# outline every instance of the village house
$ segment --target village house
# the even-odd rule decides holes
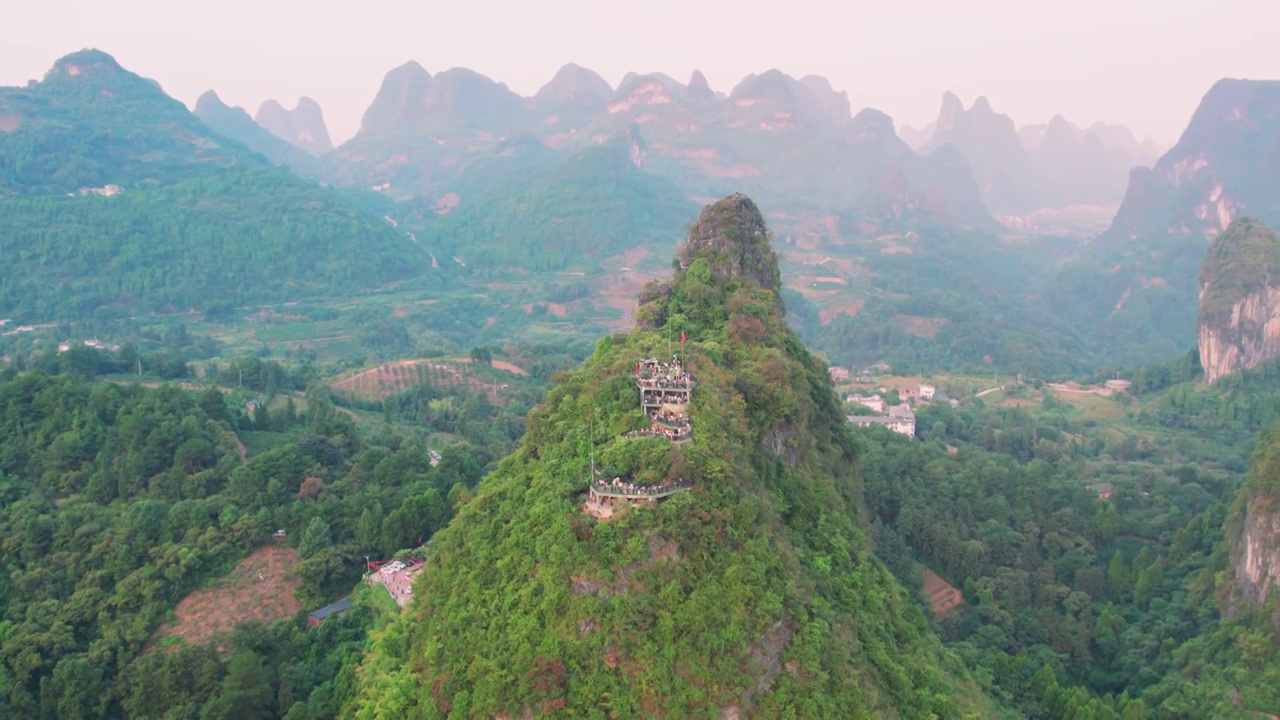
[[[880,395],[875,395],[865,396],[858,394],[851,394],[847,396],[847,402],[860,404],[866,407],[876,414],[885,414],[886,403]]]
[[[848,382],[850,378],[850,373],[848,369],[842,367],[832,366],[828,369],[830,379],[834,382]]]
[[[1105,381],[1105,388],[1114,392],[1126,392],[1129,388],[1132,382],[1122,379],[1113,379]]]
[[[936,389],[933,385],[922,384],[919,386],[918,393],[919,399],[923,401],[931,401],[935,398]]]
[[[1100,499],[1107,499],[1111,497],[1114,491],[1114,485],[1109,482],[1102,482],[1087,486],[1087,489],[1095,491]]]
[[[904,402],[914,402],[920,399],[920,393],[918,389],[906,387],[899,387],[897,390],[900,400]]]
[[[910,407],[903,405],[890,407],[888,416],[847,416],[847,421],[860,427],[868,427],[876,424],[883,425],[895,432],[914,438],[915,434],[915,417]]]

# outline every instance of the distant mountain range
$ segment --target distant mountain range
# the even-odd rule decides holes
[[[1215,84],[1205,95],[1178,143],[1149,168],[1134,169],[1123,201],[1109,229],[1070,263],[1046,297],[1060,307],[1074,307],[1073,317],[1098,338],[1120,340],[1133,348],[1147,348],[1147,355],[1180,353],[1195,344],[1195,324],[1200,290],[1197,275],[1211,240],[1243,215],[1273,227],[1280,226],[1280,82],[1226,79]]]
[[[978,227],[991,226],[990,214],[1014,215],[1075,205],[1114,206],[1122,199],[1130,168],[1153,163],[1157,150],[1150,140],[1139,142],[1126,127],[1096,123],[1085,130],[1056,115],[1049,123],[1018,128],[981,97],[967,111],[957,96],[947,92],[937,121],[918,131],[904,125],[895,132],[902,142],[878,136],[880,167],[848,169],[851,154],[866,160],[866,124],[855,124],[848,96],[817,74],[797,79],[775,70],[747,76],[727,94],[715,92],[697,70],[686,84],[660,73],[628,74],[616,89],[592,70],[569,63],[532,97],[523,98],[502,83],[462,67],[434,74],[412,61],[388,72],[354,139],[333,150],[318,103],[303,97],[292,112],[273,100],[264,103],[254,119],[275,136],[325,160],[320,176],[334,184],[373,189],[397,200],[445,195],[466,165],[517,133],[530,135],[551,147],[569,151],[623,136],[642,141],[647,169],[674,181],[694,198],[706,198],[741,189],[793,211],[807,206],[854,215],[876,230],[920,219]],[[933,182],[935,177],[955,177],[957,156],[928,161],[933,151],[949,144],[957,148],[979,188],[979,201]],[[261,151],[275,161],[307,170],[305,164],[253,137],[239,123],[219,130]],[[861,148],[849,148],[849,135],[858,135]],[[912,150],[927,160],[905,159]]]
[[[619,140],[629,143],[631,160],[639,168],[672,181],[691,198],[710,198],[738,190],[750,191],[784,214],[776,224],[790,230],[786,216],[812,211],[850,216],[852,227],[869,234],[915,222],[994,228],[962,157],[953,153],[918,156],[895,135],[891,120],[874,110],[852,118],[847,94],[837,93],[826,79],[812,75],[797,79],[774,70],[746,77],[727,95],[713,91],[702,74],[695,71],[686,84],[661,74],[628,74],[616,90],[591,70],[568,64],[532,98],[521,98],[504,85],[477,73],[455,68],[433,76],[415,62],[390,70],[365,116],[357,136],[324,157],[325,175],[333,183],[374,190],[396,200],[454,198],[463,205],[472,201],[456,187],[468,165],[516,135],[526,135],[564,154]]]

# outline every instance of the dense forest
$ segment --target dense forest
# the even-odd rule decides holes
[[[24,321],[80,320],[102,313],[115,315],[280,302],[349,293],[422,274],[431,261],[404,236],[342,201],[337,195],[276,169],[234,170],[147,191],[128,191],[112,197],[31,197],[0,199],[0,254],[12,259],[0,271],[0,314]]]
[[[922,565],[962,589],[965,600],[940,622],[939,631],[949,647],[961,655],[991,698],[1026,718],[1152,718],[1250,717],[1249,711],[1275,708],[1274,678],[1280,667],[1269,610],[1249,611],[1224,601],[1232,582],[1227,562],[1228,540],[1239,531],[1241,478],[1257,431],[1274,423],[1275,366],[1270,364],[1224,379],[1221,388],[1193,385],[1199,369],[1194,353],[1165,365],[1141,368],[1125,424],[1116,431],[1077,417],[1071,406],[1048,393],[1034,410],[973,402],[956,409],[934,403],[917,412],[919,440],[911,441],[882,429],[862,431],[862,474],[879,554],[908,587],[920,588]],[[1268,432],[1258,446],[1245,489],[1274,488],[1275,432]]]
[[[167,717],[238,718],[284,716],[295,702],[303,707],[289,717],[332,717],[341,701],[334,688],[336,668],[350,664],[371,624],[382,615],[375,603],[315,635],[303,634],[296,623],[247,631],[231,641],[236,653],[222,658],[210,648],[184,647],[170,654],[144,651],[153,632],[182,596],[222,573],[281,528],[300,551],[298,598],[314,609],[352,588],[364,553],[387,556],[418,544],[448,522],[453,506],[486,469],[465,442],[434,468],[423,445],[392,430],[360,434],[346,414],[336,411],[323,388],[305,395],[306,412],[295,412],[293,405],[246,414],[230,408],[218,390],[200,392],[100,383],[9,368],[0,384],[0,488],[3,492],[0,600],[5,608],[0,633],[1,714],[10,717]],[[242,461],[238,435],[274,437],[268,447]],[[252,680],[262,703],[245,712],[242,683]]]
[[[463,196],[459,207],[430,221],[419,238],[443,257],[459,255],[470,268],[513,266],[530,270],[593,270],[601,260],[640,245],[650,245],[655,255],[666,256],[674,247],[693,208],[681,190],[665,178],[646,173],[632,162],[627,144],[616,142],[586,149],[564,159],[548,158],[525,171],[493,177],[488,186],[466,176],[460,180],[464,187],[476,186],[476,193]],[[493,174],[483,162],[473,173],[488,178]]]

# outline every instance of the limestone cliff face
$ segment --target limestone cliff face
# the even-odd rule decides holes
[[[1234,612],[1239,609],[1260,607],[1279,590],[1274,586],[1280,585],[1280,427],[1274,427],[1261,433],[1243,484],[1237,493],[1226,527],[1230,563],[1234,581],[1226,599],[1225,611]]]
[[[1233,222],[1213,243],[1200,271],[1200,318],[1198,330],[1200,359],[1209,384],[1231,373],[1252,368],[1265,361],[1280,357],[1280,237],[1260,223],[1249,219]]]
[[[1280,288],[1268,287],[1263,290],[1241,299],[1232,305],[1230,321],[1225,327],[1202,323],[1199,329],[1199,343],[1200,357],[1208,382],[1213,383],[1219,378],[1241,370],[1249,369],[1269,359],[1280,357]],[[1202,299],[1207,288],[1202,285]]]
[[[1274,585],[1280,584],[1280,509],[1275,500],[1262,493],[1257,493],[1248,499],[1240,533],[1232,550],[1232,562],[1237,586],[1239,590],[1238,600],[1250,606],[1261,606],[1266,600]]]

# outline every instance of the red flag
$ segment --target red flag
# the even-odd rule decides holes
[[[635,365],[635,371],[638,372],[640,368],[640,364],[637,362]]]
[[[681,336],[681,341],[683,344],[686,340],[686,335],[684,331],[682,331]]]

